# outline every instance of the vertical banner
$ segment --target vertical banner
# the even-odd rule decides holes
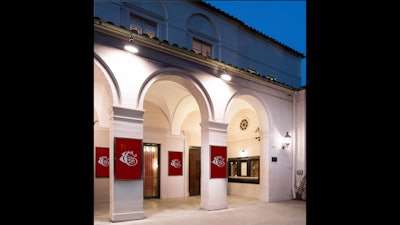
[[[96,177],[103,177],[108,178],[109,176],[109,148],[103,147],[96,147],[96,154],[95,152],[96,158],[96,163],[95,171]]]
[[[210,170],[211,172],[210,177],[213,178],[227,178],[227,166],[226,168],[227,160],[227,150],[226,146],[210,146],[210,156],[211,166]]]
[[[119,180],[123,180],[142,179],[142,140],[133,139],[125,138],[119,138],[115,137],[115,179]]]
[[[169,176],[179,175],[183,175],[182,168],[182,152],[170,151],[168,153],[168,160],[169,168],[168,172]]]

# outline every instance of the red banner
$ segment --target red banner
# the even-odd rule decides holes
[[[182,152],[178,152],[170,151],[168,153],[168,159],[169,169],[168,171],[170,176],[177,175],[183,175],[182,170],[183,165],[182,160]]]
[[[109,148],[103,147],[96,147],[96,164],[95,171],[96,177],[109,177]]]
[[[211,169],[210,167],[211,172],[210,177],[213,178],[227,178],[227,166],[226,168],[227,162],[227,150],[226,146],[210,146],[210,157]]]
[[[142,140],[133,139],[125,138],[117,138],[116,136],[115,141],[115,179],[121,180],[142,179]]]

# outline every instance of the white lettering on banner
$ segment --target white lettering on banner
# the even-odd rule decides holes
[[[132,149],[132,151],[125,151],[122,153],[120,158],[118,159],[122,162],[128,165],[129,166],[135,166],[138,162],[137,157],[136,159],[137,155],[138,154],[134,154]]]
[[[109,165],[109,160],[107,156],[101,156],[100,158],[99,156],[98,163],[104,167],[108,167]]]
[[[170,164],[172,166],[175,168],[180,168],[181,166],[181,161],[180,163],[179,159],[173,159]]]
[[[219,167],[223,167],[225,164],[224,158],[221,156],[215,156],[212,162],[213,164]]]

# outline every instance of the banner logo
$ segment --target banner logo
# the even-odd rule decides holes
[[[173,159],[170,164],[172,167],[176,168],[180,168],[181,166],[181,161],[180,163],[179,159]]]
[[[106,156],[101,156],[100,158],[99,156],[98,162],[99,164],[105,167],[108,167],[109,165],[109,158]]]
[[[126,151],[122,152],[121,157],[118,159],[122,162],[129,166],[135,166],[138,162],[137,157],[136,159],[137,155],[138,154],[134,154],[132,149],[132,151]]]
[[[225,163],[224,158],[221,156],[215,156],[212,162],[213,164],[219,167],[224,167]]]

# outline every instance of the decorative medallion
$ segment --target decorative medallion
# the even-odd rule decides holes
[[[240,123],[240,129],[242,130],[246,130],[248,126],[249,122],[247,119],[242,119]]]

